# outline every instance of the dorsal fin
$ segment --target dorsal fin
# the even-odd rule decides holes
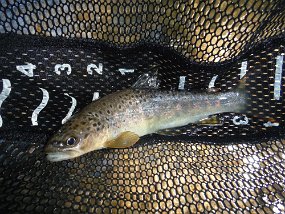
[[[158,89],[159,85],[159,82],[157,76],[157,71],[153,71],[155,72],[148,72],[143,74],[139,76],[138,80],[132,85],[132,88],[137,88],[137,89],[141,88],[145,88]]]

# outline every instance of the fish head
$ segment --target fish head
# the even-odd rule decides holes
[[[44,151],[47,155],[47,160],[53,162],[71,159],[82,155],[90,151],[92,144],[94,144],[94,135],[88,126],[88,124],[81,124],[76,121],[70,121],[65,125],[56,133],[52,136],[45,147]]]

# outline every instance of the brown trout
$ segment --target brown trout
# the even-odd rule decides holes
[[[236,90],[232,92],[221,93],[212,93],[194,94],[189,92],[169,91],[163,91],[151,89],[126,89],[106,96],[93,102],[84,108],[70,119],[50,140],[45,148],[48,161],[59,161],[74,158],[84,154],[88,152],[105,148],[124,148],[129,147],[136,143],[140,137],[148,134],[155,133],[160,130],[187,125],[190,123],[195,123],[211,115],[219,113],[230,112],[242,113],[246,105],[246,97],[242,90]]]

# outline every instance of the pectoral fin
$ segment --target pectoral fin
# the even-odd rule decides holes
[[[139,136],[136,134],[132,132],[128,131],[121,133],[118,137],[110,141],[107,141],[104,145],[105,147],[110,148],[126,148],[130,147],[136,143],[139,139]]]

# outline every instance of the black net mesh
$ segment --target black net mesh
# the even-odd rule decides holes
[[[51,36],[87,38],[103,41],[121,47],[128,47],[148,43],[153,43],[170,47],[179,53],[196,62],[219,62],[232,59],[240,54],[243,50],[247,49],[255,43],[271,37],[280,36],[284,30],[284,24],[285,18],[283,1],[276,1],[272,2],[266,1],[212,1],[206,2],[197,0],[184,2],[180,1],[163,1],[159,0],[146,2],[142,1],[105,1],[96,3],[92,2],[56,1],[19,1],[15,2],[1,1],[1,12],[0,33],[12,32],[20,34]]]
[[[38,1],[6,1],[0,0],[0,84],[2,89],[0,96],[0,148],[0,210],[4,212],[25,212],[68,213],[72,212],[121,213],[165,212],[172,213],[218,212],[223,213],[280,213],[285,212],[284,201],[285,196],[284,147],[284,72],[283,59],[284,55],[285,1],[186,1],[119,1],[85,2],[44,0]],[[121,89],[130,87],[143,73],[156,73],[160,83],[159,88],[167,90],[185,90],[203,92],[211,86],[226,91],[235,88],[242,76],[247,75],[246,90],[248,97],[248,110],[246,114],[226,113],[218,115],[223,122],[222,126],[209,126],[194,124],[169,131],[174,135],[168,137],[156,135],[144,137],[134,148],[96,151],[75,159],[58,163],[48,163],[41,149],[47,140],[70,116],[93,100]]]

